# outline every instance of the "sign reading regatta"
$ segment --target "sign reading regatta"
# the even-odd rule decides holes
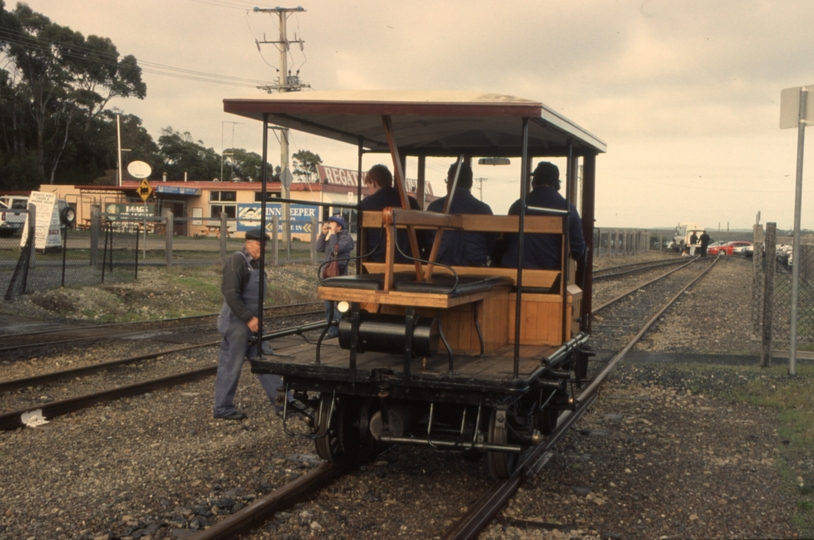
[[[310,233],[312,229],[312,219],[318,215],[316,206],[306,205],[290,204],[289,209],[292,233]],[[237,208],[237,231],[246,231],[260,226],[261,216],[261,203],[238,203]],[[272,216],[276,216],[281,220],[277,230],[282,233],[282,203],[266,203],[266,228],[267,232],[272,232]]]
[[[338,185],[350,187],[356,187],[359,183],[359,176],[357,171],[321,165],[317,165],[317,172],[321,181],[330,185]],[[417,186],[417,180],[408,178],[406,181],[408,192],[415,193]],[[433,196],[432,186],[430,182],[426,182],[426,193]]]
[[[35,219],[36,223],[35,234],[35,249],[44,250],[53,247],[61,247],[62,243],[60,232],[60,221],[56,194],[35,191],[30,194],[28,201],[28,208],[35,207]],[[29,220],[27,215],[23,230],[20,246],[24,247],[28,237]]]

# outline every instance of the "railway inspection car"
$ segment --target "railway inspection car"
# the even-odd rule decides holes
[[[284,420],[288,433],[314,439],[319,456],[334,462],[362,456],[377,443],[420,444],[447,451],[486,454],[489,473],[502,478],[514,471],[519,453],[540,442],[556,425],[560,411],[572,407],[577,385],[586,376],[591,305],[591,241],[593,234],[596,155],[605,151],[605,143],[540,102],[503,95],[468,92],[403,92],[371,91],[286,93],[260,98],[224,100],[224,111],[262,121],[264,164],[270,123],[356,145],[361,179],[363,157],[370,153],[390,153],[402,207],[357,213],[357,230],[381,227],[386,245],[385,262],[371,262],[366,255],[376,246],[368,246],[362,233],[353,275],[321,279],[319,298],[338,303],[341,313],[338,342],[320,339],[317,344],[305,344],[287,356],[261,356],[252,363],[253,371],[283,375],[287,389],[316,410],[310,432],[299,433]],[[519,216],[448,214],[449,200],[444,212],[423,212],[409,208],[404,171],[407,156],[418,157],[418,200],[423,200],[426,157],[451,157],[461,161],[481,157],[518,159],[517,193],[522,202]],[[517,236],[520,247],[529,233],[561,236],[561,267],[553,270],[523,269],[523,249],[519,249],[517,268],[444,266],[435,262],[444,231],[478,231]],[[576,200],[578,170],[582,171],[581,215],[589,253],[578,265],[569,257],[569,210],[528,207],[525,198],[533,159],[553,157],[567,159],[565,193],[570,201]],[[407,231],[410,264],[396,264],[396,231]],[[422,256],[416,231],[435,230],[434,244]]]

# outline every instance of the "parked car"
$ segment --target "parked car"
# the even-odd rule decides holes
[[[751,246],[751,242],[743,241],[729,241],[722,245],[712,246],[708,247],[707,254],[709,255],[732,256],[735,248],[740,247]]]
[[[776,247],[776,253],[775,257],[778,262],[790,268],[792,267],[793,263],[793,246],[784,244],[777,244]]]
[[[0,197],[0,236],[6,237],[11,236],[19,231],[22,231],[26,218],[26,212],[15,212],[15,210],[27,210],[28,197],[24,196],[19,196],[5,195]]]
[[[753,247],[751,243],[745,243],[745,244],[734,247],[732,251],[734,255],[742,256],[752,256]],[[747,249],[749,254],[747,255]]]

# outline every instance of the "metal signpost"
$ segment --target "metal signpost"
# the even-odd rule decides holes
[[[799,292],[799,279],[801,256],[800,244],[802,180],[805,128],[809,119],[809,111],[814,111],[814,85],[781,90],[780,128],[785,129],[797,127],[798,131],[795,202],[793,242],[792,286],[791,297],[789,374],[796,376],[797,333],[798,304]]]
[[[132,161],[127,168],[129,174],[135,178],[142,180],[137,191],[141,197],[144,203],[144,224],[143,260],[146,260],[146,247],[147,241],[146,237],[147,231],[147,213],[148,215],[147,201],[154,191],[147,179],[152,172],[150,165],[142,161]],[[172,226],[171,222],[168,227]]]

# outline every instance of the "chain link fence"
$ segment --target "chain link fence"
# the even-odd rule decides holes
[[[219,219],[207,219],[207,234],[187,237],[190,223],[199,225],[200,218],[175,218],[170,211],[162,217],[102,213],[97,206],[85,225],[75,228],[61,228],[61,246],[42,250],[29,250],[28,238],[22,240],[20,232],[0,238],[0,291],[8,301],[22,294],[62,287],[81,286],[134,280],[145,266],[160,266],[221,265],[227,256],[243,247],[244,239],[235,235],[236,220],[223,217]],[[296,239],[286,242],[285,221],[275,217],[269,225],[272,241],[266,244],[266,265],[273,266],[292,264],[316,264],[319,257],[316,251],[316,233],[319,229],[315,220],[310,224],[311,242]]]
[[[651,249],[651,234],[647,230],[624,229],[603,229],[595,228],[593,241],[594,251],[594,257],[607,256],[628,256],[646,252]]]
[[[754,231],[752,327],[756,337],[762,336],[766,293],[770,292],[772,299],[771,337],[773,349],[785,351],[790,349],[791,329],[792,279],[793,266],[799,265],[799,282],[797,302],[797,351],[814,352],[814,237],[801,237],[800,253],[794,253],[792,247],[793,238],[781,236],[775,238],[774,256],[772,261],[768,261],[766,255],[773,250],[766,248],[766,234],[761,226],[756,226]],[[766,283],[767,264],[773,264],[774,276],[771,283]]]
[[[0,288],[6,300],[11,300],[22,294],[62,287],[84,286],[107,282],[120,282],[135,279],[137,271],[136,247],[138,240],[136,235],[127,230],[117,231],[115,222],[99,222],[99,227],[81,231],[70,227],[60,227],[59,244],[45,249],[33,249],[34,239],[34,227],[24,239],[20,233],[0,238]]]

